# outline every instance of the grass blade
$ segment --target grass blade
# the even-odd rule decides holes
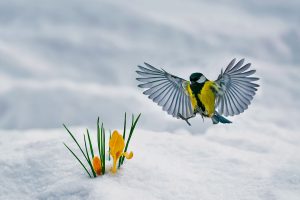
[[[102,155],[103,161],[102,170],[102,174],[105,174],[105,130],[102,125],[103,130],[102,131]]]
[[[131,128],[133,126],[134,120],[134,115],[132,113],[132,115]]]
[[[85,166],[84,165],[72,150],[64,143],[63,143],[66,147],[72,154],[77,160],[85,170],[89,176],[91,179],[92,177]]]
[[[101,124],[100,133],[100,155],[102,166],[103,164],[103,140],[102,142],[103,135],[102,137],[103,133],[103,123]]]
[[[124,141],[125,141],[126,133],[126,123],[127,121],[126,117],[126,113],[125,111],[124,121],[123,136]],[[120,169],[121,163],[124,158],[123,157],[125,156],[121,156],[121,158],[119,160],[118,165],[118,169],[119,167]]]
[[[77,141],[74,136],[70,131],[65,125],[64,123],[63,125],[64,127],[70,135],[77,145],[84,156],[87,162],[88,162],[88,158],[87,157],[83,151],[81,147]]]
[[[127,122],[126,117],[126,113],[125,111],[124,124],[123,134],[123,138],[125,141],[126,131],[126,120]]]
[[[90,137],[90,135],[88,129],[87,130],[87,134],[89,142],[90,149],[92,158],[93,160],[94,156],[94,155],[92,143]]]
[[[127,152],[128,146],[130,141],[135,128],[138,121],[141,115],[141,112],[136,119],[134,122],[134,117],[132,114],[132,125],[130,129],[130,131],[125,147],[124,152]],[[124,155],[122,158],[121,165],[123,164],[124,160]]]
[[[110,147],[109,145],[108,158],[109,162],[111,160],[110,155]],[[109,141],[111,138],[111,129],[110,132]]]
[[[103,144],[103,123],[101,124],[100,135],[100,142],[101,154],[100,154],[102,165],[103,163],[103,156],[102,158],[103,150],[103,146],[102,148]]]
[[[103,122],[101,125],[101,129],[99,123],[99,118],[98,116],[97,125],[97,139],[99,155],[101,161],[102,167],[102,174],[106,173],[105,172],[105,156],[102,155],[105,155],[105,147],[103,150],[103,132],[104,128],[103,127]]]
[[[100,158],[101,160],[101,155],[100,140],[100,129],[99,122],[99,118],[98,116],[97,123],[97,139],[98,149]]]
[[[87,148],[85,135],[82,136],[84,136],[84,140],[85,148],[88,160],[88,163],[90,167],[94,177],[96,177],[96,174],[92,165],[91,161],[89,157],[88,149]]]

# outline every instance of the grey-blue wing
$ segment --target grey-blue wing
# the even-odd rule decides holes
[[[138,66],[139,70],[135,71],[142,77],[136,79],[141,82],[138,87],[147,89],[143,93],[163,108],[163,110],[174,117],[179,118],[180,113],[184,118],[188,118],[193,116],[193,112],[191,103],[190,98],[186,92],[185,88],[187,84],[187,81],[183,79],[173,75],[163,70],[160,70],[154,67],[147,63],[144,62],[145,66]]]
[[[252,76],[257,70],[249,70],[251,63],[246,63],[248,64],[243,65],[244,59],[241,60],[235,64],[236,59],[233,59],[226,68],[224,72],[222,71],[218,78],[215,82],[220,86],[220,91],[217,95],[216,102],[216,108],[220,115],[230,116],[237,115],[243,112],[247,109],[250,104],[252,99],[256,92],[259,85],[254,82],[260,79]]]

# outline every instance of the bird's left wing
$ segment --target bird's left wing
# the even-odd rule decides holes
[[[148,89],[142,92],[164,109],[163,110],[174,117],[179,118],[179,114],[185,118],[193,117],[193,111],[191,103],[190,98],[187,93],[186,88],[188,81],[173,75],[163,70],[160,70],[154,67],[147,63],[144,62],[145,66],[138,66],[139,70],[135,72],[142,77],[137,78],[138,81],[143,82],[137,86],[139,87]]]
[[[224,72],[222,71],[218,78],[215,82],[220,88],[216,100],[216,107],[219,113],[226,116],[230,115],[231,116],[239,114],[243,112],[247,109],[251,102],[257,90],[256,88],[260,86],[254,82],[260,79],[252,76],[257,70],[249,70],[251,64],[249,63],[243,65],[244,59],[241,60],[235,64],[236,59],[233,59],[226,68]]]

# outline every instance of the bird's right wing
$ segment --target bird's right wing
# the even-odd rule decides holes
[[[135,71],[142,77],[137,78],[138,81],[143,82],[137,86],[139,87],[148,89],[142,93],[146,95],[160,106],[169,114],[176,118],[180,118],[179,115],[183,116],[184,118],[188,118],[193,116],[193,111],[192,106],[189,95],[187,93],[186,88],[189,82],[183,79],[173,75],[163,70],[160,70],[154,67],[147,63],[144,63],[145,67],[138,65],[139,71]]]

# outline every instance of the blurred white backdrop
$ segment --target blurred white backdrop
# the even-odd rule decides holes
[[[192,120],[193,127],[187,127],[185,122],[174,119],[143,95],[137,84],[135,71],[138,65],[145,61],[183,78],[188,78],[190,73],[198,71],[204,73],[210,79],[216,79],[222,67],[225,67],[232,58],[246,58],[246,62],[251,62],[261,80],[258,82],[261,86],[250,107],[246,112],[232,119],[235,123],[246,124],[250,123],[274,124],[295,130],[300,119],[298,112],[300,108],[299,98],[300,72],[300,26],[299,1],[268,0],[264,1],[204,1],[190,0],[186,1],[172,0],[163,1],[155,0],[149,1],[67,0],[51,1],[29,0],[0,1],[0,129],[60,128],[62,123],[75,126],[94,126],[98,115],[108,127],[121,127],[124,112],[133,113],[142,113],[141,128],[164,131],[173,131],[177,129],[186,129],[193,133],[203,132],[212,125],[209,119],[203,123],[200,117]]]
[[[221,0],[212,1],[184,0],[133,0],[129,1],[115,0],[0,0],[0,170],[0,199],[175,199],[235,199],[298,200],[300,195],[300,140],[298,125],[300,121],[300,56],[300,0],[229,1]],[[187,79],[192,72],[201,72],[214,81],[220,72],[234,57],[251,62],[260,78],[258,91],[248,110],[232,118],[233,124],[213,126],[211,120],[202,121],[201,117],[191,119],[192,127],[188,127],[184,121],[175,119],[163,112],[161,108],[147,98],[137,86],[136,75],[137,65],[147,62],[157,67],[163,67],[166,71]],[[62,144],[63,140],[75,150],[75,145],[62,126],[64,122],[79,139],[87,126],[94,135],[98,115],[108,129],[121,129],[124,113],[143,113],[130,147],[135,156],[116,176],[108,175],[91,181]]]

